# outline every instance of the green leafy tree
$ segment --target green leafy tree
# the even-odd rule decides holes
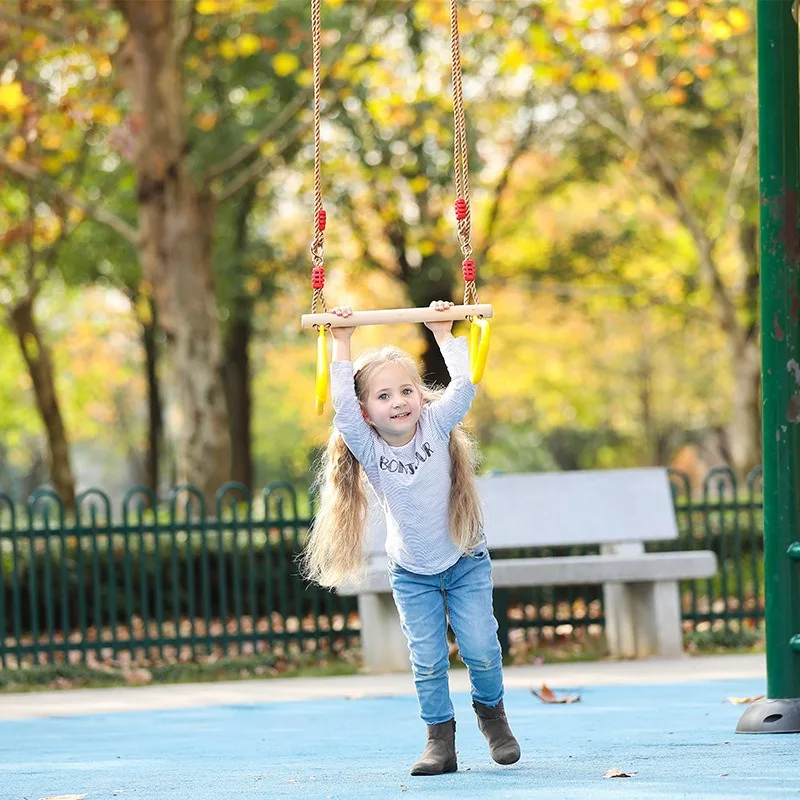
[[[56,26],[24,15],[22,28],[15,28],[6,7],[0,15],[0,26],[10,34],[2,39],[4,68],[0,88],[0,131],[5,145],[0,164],[9,179],[0,192],[0,230],[4,231],[0,253],[0,304],[4,320],[16,336],[30,376],[34,397],[47,436],[49,472],[54,486],[68,505],[74,504],[75,482],[70,458],[69,438],[63,417],[50,345],[37,320],[36,303],[39,295],[58,268],[63,249],[95,205],[92,198],[70,201],[100,169],[91,141],[117,122],[118,114],[108,106],[96,101],[104,92],[112,66],[102,49],[85,46],[75,48],[64,42]],[[111,217],[127,234],[132,230],[121,221]],[[26,4],[32,12],[37,4]]]
[[[586,0],[568,7],[556,2],[529,5],[528,57],[523,63],[535,79],[550,85],[552,125],[558,125],[585,170],[601,181],[618,174],[630,180],[632,196],[647,194],[666,210],[693,246],[693,254],[681,273],[687,304],[702,289],[718,328],[725,335],[733,381],[730,418],[726,439],[730,462],[743,471],[760,461],[758,312],[757,307],[757,189],[751,163],[756,144],[753,22],[750,7],[727,2],[605,3]]]
[[[210,501],[218,486],[230,476],[230,437],[223,378],[224,349],[213,267],[216,208],[265,175],[296,142],[299,111],[304,108],[303,91],[295,93],[292,103],[263,91],[277,75],[288,89],[304,74],[298,52],[307,47],[308,27],[296,21],[304,6],[295,3],[279,5],[262,0],[245,3],[165,0],[120,1],[108,4],[77,2],[65,10],[57,3],[38,2],[36,20],[21,5],[19,13],[5,12],[4,19],[28,32],[37,31],[50,39],[88,41],[115,52],[114,63],[125,93],[110,92],[103,98],[105,106],[125,115],[109,142],[132,162],[137,178],[138,229],[76,192],[67,193],[61,185],[46,184],[53,195],[105,223],[137,247],[145,283],[151,287],[160,325],[166,333],[169,368],[167,375],[180,415],[177,426],[177,478],[198,483]],[[213,89],[215,69],[227,78],[226,69],[236,62],[250,62],[250,83],[259,82],[258,90],[217,82],[227,98],[218,111],[212,107],[192,108],[193,97],[206,105],[208,97],[197,90],[206,80]],[[204,136],[222,141],[228,116],[220,116],[239,96],[242,107],[232,116],[238,136],[228,138],[229,153],[211,163],[203,157],[216,151],[204,142]],[[42,181],[46,166],[17,157],[0,162],[6,168],[27,181]],[[349,8],[341,11],[349,29],[341,44],[356,36],[361,9],[353,14]],[[294,30],[283,42],[272,36],[276,23]],[[120,15],[108,14],[112,6]]]

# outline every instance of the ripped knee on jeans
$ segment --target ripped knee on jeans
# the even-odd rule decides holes
[[[447,672],[450,663],[446,661],[441,661],[434,664],[420,664],[412,662],[413,673],[416,678],[426,679],[439,677]]]
[[[501,651],[495,652],[484,651],[479,657],[465,656],[462,651],[461,657],[468,668],[483,671],[490,671],[496,669],[502,669],[502,655]]]

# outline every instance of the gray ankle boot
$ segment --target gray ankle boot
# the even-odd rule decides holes
[[[520,757],[520,747],[509,727],[502,699],[496,707],[486,706],[473,700],[473,707],[477,715],[479,728],[488,742],[492,759],[497,763],[504,765],[512,764],[518,761]]]
[[[457,765],[455,745],[455,719],[446,722],[427,726],[428,734],[427,744],[423,755],[411,768],[411,775],[435,775],[457,771]]]

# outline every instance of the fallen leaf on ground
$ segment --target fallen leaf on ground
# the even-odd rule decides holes
[[[749,704],[755,702],[764,698],[764,695],[758,695],[760,696],[748,697],[728,697],[728,702],[735,704]]]
[[[540,691],[536,691],[535,689],[531,689],[531,692],[544,703],[553,704],[568,704],[578,702],[580,701],[580,696],[576,695],[566,695],[559,697],[545,684],[543,683]]]
[[[607,773],[602,777],[607,778],[629,778],[633,777],[637,773],[627,773],[616,768],[612,768],[607,771]]]

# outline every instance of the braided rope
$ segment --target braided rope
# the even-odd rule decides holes
[[[456,194],[458,199],[457,234],[464,261],[462,266],[465,277],[464,305],[478,304],[478,296],[474,278],[475,268],[472,259],[469,167],[463,92],[458,15],[458,0],[450,0],[450,28],[454,118],[454,173]],[[314,117],[314,235],[310,249],[312,258],[313,292],[311,313],[316,313],[319,305],[325,313],[327,308],[323,292],[324,282],[324,241],[325,213],[322,206],[321,151],[320,118],[321,96],[321,0],[311,0],[313,79]]]
[[[322,209],[321,142],[320,128],[321,112],[321,0],[312,0],[311,7],[312,38],[313,82],[314,123],[314,234],[311,246],[312,274],[313,291],[311,313],[316,313],[320,305],[323,312],[328,312],[323,292],[324,282],[324,239],[325,213]]]
[[[467,274],[474,276],[474,263],[470,258],[472,253],[469,166],[463,91],[458,14],[458,0],[450,0],[450,28],[453,106],[454,112],[454,177],[457,200],[457,231],[458,239],[464,259],[465,277],[464,305],[477,304],[478,300],[475,280],[467,278]],[[463,205],[458,202],[463,199]]]

